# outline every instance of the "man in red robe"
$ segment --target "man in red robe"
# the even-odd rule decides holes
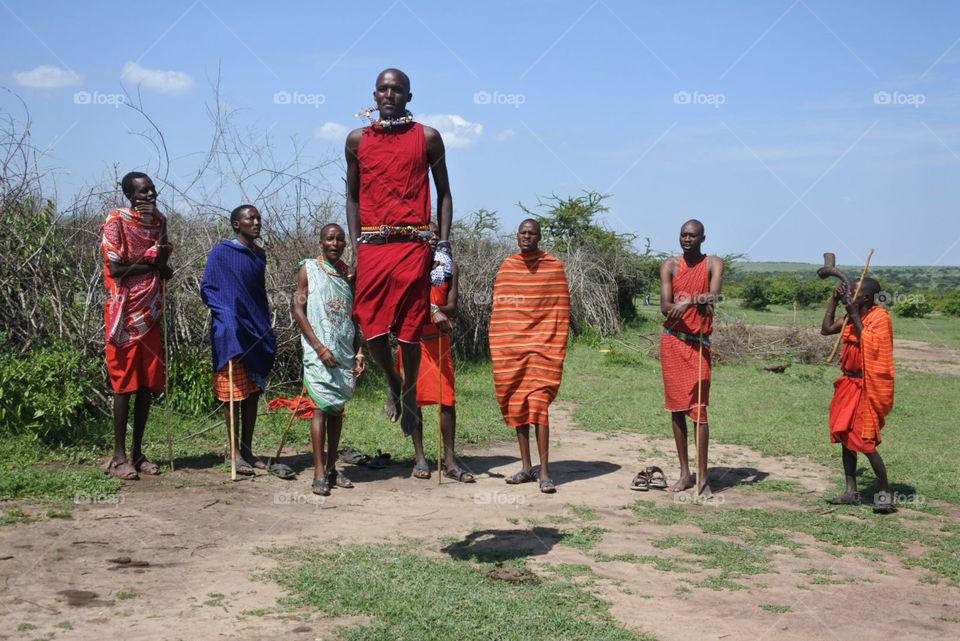
[[[121,188],[131,206],[110,211],[101,230],[101,248],[104,259],[104,280],[108,295],[105,305],[106,358],[114,396],[113,410],[115,450],[107,469],[110,474],[122,480],[138,479],[140,474],[154,475],[159,473],[159,467],[142,454],[142,442],[151,403],[151,393],[164,391],[165,369],[161,331],[163,281],[173,276],[167,261],[172,248],[168,241],[166,220],[156,207],[157,192],[152,179],[140,172],[129,172],[121,180]],[[126,438],[131,396],[135,396],[133,435],[130,460],[126,455]]]
[[[370,126],[354,130],[348,135],[345,152],[347,167],[347,219],[352,247],[356,258],[354,315],[370,348],[370,355],[387,377],[388,389],[385,411],[391,422],[400,419],[405,434],[411,434],[421,425],[416,398],[416,390],[421,352],[419,340],[423,326],[430,323],[430,270],[436,261],[448,267],[452,260],[449,237],[452,214],[452,203],[442,138],[435,129],[416,123],[405,107],[412,99],[409,77],[399,69],[387,69],[379,74],[373,94],[380,119]],[[436,186],[440,235],[435,256],[429,244],[431,203],[429,175],[431,171]],[[391,332],[404,345],[402,375],[395,370],[389,338]]]
[[[700,248],[706,237],[703,224],[697,220],[690,220],[681,225],[680,242],[683,253],[681,257],[670,257],[661,265],[661,311],[666,317],[661,335],[660,354],[665,395],[665,409],[671,413],[672,427],[680,465],[679,479],[669,490],[678,492],[694,487],[694,477],[690,472],[688,461],[688,443],[686,417],[690,418],[696,430],[695,441],[697,452],[696,494],[704,499],[712,496],[707,474],[708,430],[707,406],[709,402],[711,371],[711,354],[709,338],[712,332],[714,309],[720,295],[724,263],[719,257],[703,255]],[[634,489],[640,489],[639,478],[634,480]]]
[[[877,449],[881,440],[880,432],[893,405],[895,372],[893,360],[893,345],[892,322],[886,309],[873,303],[881,289],[879,283],[872,278],[864,278],[856,300],[844,284],[838,286],[827,307],[821,328],[822,335],[842,334],[843,346],[840,357],[841,377],[834,382],[835,393],[830,406],[830,426],[831,442],[841,444],[846,490],[843,494],[827,501],[832,504],[860,504],[856,481],[857,453],[863,453],[871,464],[879,485],[879,492],[874,495],[874,511],[886,514],[894,509],[894,499],[889,486],[885,465]],[[847,322],[834,318],[837,306],[843,300],[847,310]]]

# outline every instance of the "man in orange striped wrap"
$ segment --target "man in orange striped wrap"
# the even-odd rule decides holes
[[[885,418],[893,408],[895,370],[893,360],[893,345],[892,322],[886,309],[873,303],[881,289],[876,279],[864,278],[857,299],[851,300],[852,294],[844,284],[838,286],[827,307],[821,328],[822,335],[842,334],[843,347],[840,358],[842,376],[835,381],[829,419],[831,442],[841,444],[846,490],[843,494],[827,501],[832,504],[860,504],[856,481],[857,453],[863,453],[870,462],[879,485],[879,492],[874,495],[874,512],[887,513],[893,510],[894,502],[889,486],[885,465],[877,449]],[[835,317],[836,307],[842,300],[847,308],[847,323]]]
[[[489,339],[494,371],[494,381],[499,404],[506,424],[516,429],[523,468],[505,481],[510,484],[538,481],[541,492],[552,493],[557,489],[549,474],[549,406],[556,396],[561,382],[570,321],[570,299],[567,278],[561,261],[539,249],[541,231],[539,223],[530,218],[520,224],[516,237],[521,252],[505,259],[495,279]],[[540,464],[538,475],[534,476],[530,452],[530,426],[535,428]]]
[[[669,257],[661,266],[661,311],[666,317],[661,335],[660,354],[665,395],[665,409],[671,413],[672,427],[680,465],[679,480],[668,489],[676,493],[693,487],[696,478],[696,494],[704,499],[713,496],[708,482],[707,461],[709,433],[707,411],[709,400],[711,373],[710,337],[712,333],[714,309],[720,295],[724,263],[720,258],[703,254],[700,248],[706,237],[703,224],[697,220],[689,220],[682,225],[680,232],[681,257]],[[691,475],[688,460],[688,442],[686,417],[690,418],[697,432],[695,438],[697,462],[697,477]],[[634,480],[633,486],[636,490],[642,472]]]

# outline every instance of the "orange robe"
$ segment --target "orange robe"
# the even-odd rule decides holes
[[[708,424],[707,409],[709,402],[711,371],[711,352],[708,341],[713,329],[713,317],[701,314],[694,305],[688,309],[681,318],[675,321],[667,320],[664,324],[664,331],[661,335],[660,356],[665,395],[665,410],[672,412],[684,412],[695,424]],[[709,259],[706,255],[694,265],[688,265],[685,258],[680,256],[672,281],[674,304],[695,296],[708,294],[710,290],[709,273]],[[705,338],[701,357],[697,336]],[[698,405],[698,380],[700,384]],[[671,331],[681,335],[676,337]]]
[[[420,342],[421,346],[421,359],[418,373],[417,390],[417,406],[421,407],[439,404],[442,398],[442,406],[455,406],[455,381],[450,336],[440,334],[437,327],[432,322],[422,327]],[[436,305],[446,305],[450,282],[445,282],[439,286],[431,286],[430,303]],[[402,373],[402,363],[403,343],[400,341],[398,348],[397,371]]]
[[[874,306],[861,318],[864,328],[861,336],[858,340],[851,323],[844,330],[842,339],[843,345],[840,360],[841,369],[846,373],[862,373],[862,377],[843,375],[834,382],[834,396],[830,406],[830,425],[831,443],[841,443],[851,451],[872,454],[881,441],[880,432],[893,405],[895,371],[893,359],[893,342],[892,323],[886,308]]]
[[[508,426],[549,425],[548,409],[558,392],[561,382],[570,322],[570,300],[568,284],[562,262],[549,254],[539,251],[526,257],[521,252],[506,259],[497,274],[493,294],[493,311],[490,324],[489,340],[494,372],[495,389],[503,417]]]

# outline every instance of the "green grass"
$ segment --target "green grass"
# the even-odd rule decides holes
[[[326,617],[349,616],[369,617],[372,621],[338,629],[333,633],[346,641],[422,641],[460,639],[510,639],[516,641],[562,639],[625,641],[650,640],[647,636],[620,626],[609,613],[608,604],[560,575],[573,573],[562,568],[537,582],[516,584],[489,578],[483,570],[492,567],[426,556],[406,546],[368,545],[333,547],[328,545],[322,548],[291,547],[266,551],[280,566],[268,576],[292,593],[288,603],[291,607],[314,606]]]
[[[830,476],[841,488],[842,476],[839,446],[830,444],[827,424],[828,410],[838,369],[834,367],[795,364],[782,375],[770,374],[755,364],[716,366],[711,391],[711,439],[716,442],[747,446],[771,457],[808,457],[835,470]],[[605,354],[595,347],[574,343],[568,355],[560,398],[578,404],[573,415],[580,428],[602,432],[638,432],[665,439],[671,438],[669,415],[664,411],[660,362],[645,353],[658,328],[649,321],[640,327],[627,330],[604,348],[614,350]],[[954,421],[953,399],[960,397],[960,378],[913,372],[898,373],[895,406],[887,421],[880,449],[896,492],[960,504],[960,476],[946,471],[960,469],[960,447],[944,447],[945,431]],[[864,458],[860,457],[861,490],[875,488],[873,474]],[[610,354],[630,354],[628,364]],[[670,460],[650,460],[650,464],[674,463]]]
[[[759,607],[763,610],[769,612],[778,614],[782,614],[787,613],[792,611],[792,607],[789,605],[767,604],[760,604]]]

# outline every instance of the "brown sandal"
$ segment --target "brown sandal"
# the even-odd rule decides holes
[[[158,465],[148,460],[145,456],[141,455],[134,463],[134,468],[141,474],[151,476],[161,474],[160,469]]]
[[[120,480],[138,480],[139,476],[136,468],[125,459],[121,461],[111,459],[104,471],[108,474]]]

